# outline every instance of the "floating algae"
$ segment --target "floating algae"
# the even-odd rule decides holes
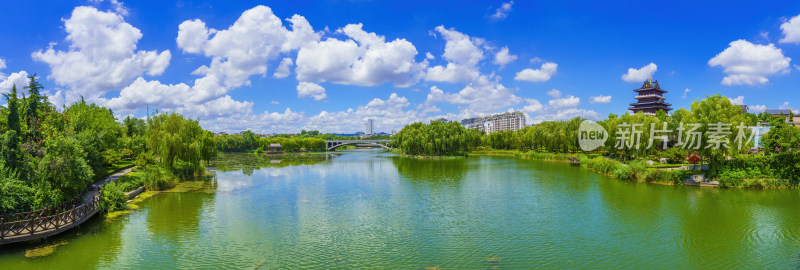
[[[127,214],[131,213],[131,210],[118,210],[120,211],[116,211],[108,212],[106,215],[106,221],[110,221],[114,220],[119,217]]]
[[[502,259],[503,258],[492,256],[494,257],[487,258],[486,261],[490,263],[495,264],[499,263]]]
[[[262,267],[266,261],[267,260],[262,260],[258,261],[254,266],[253,269],[258,269]]]
[[[133,199],[128,201],[129,204],[134,204],[139,203],[152,196],[158,193],[158,191],[145,191]]]
[[[59,242],[44,246],[32,249],[26,250],[25,255],[26,258],[36,258],[48,256],[54,253],[56,248],[62,245],[66,245],[67,243],[66,241],[62,241],[60,242]]]
[[[171,189],[170,189],[165,192],[199,192],[213,194],[216,190],[209,185],[208,181],[185,181],[180,183]]]

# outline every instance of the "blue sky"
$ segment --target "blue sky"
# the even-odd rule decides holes
[[[800,2],[713,1],[672,1],[668,3],[571,1],[235,1],[5,1],[0,16],[0,92],[7,92],[12,83],[25,84],[24,75],[38,73],[54,104],[71,103],[82,98],[112,108],[118,117],[146,115],[146,108],[174,111],[199,120],[206,130],[236,132],[247,128],[263,134],[315,129],[325,132],[355,132],[363,129],[365,119],[374,118],[377,131],[398,130],[407,123],[443,117],[454,120],[513,110],[525,111],[529,123],[580,116],[592,119],[605,118],[608,113],[625,114],[637,87],[650,76],[658,80],[673,108],[687,107],[693,100],[718,93],[754,108],[800,108],[796,86],[800,84],[800,71],[792,60],[800,57]]]

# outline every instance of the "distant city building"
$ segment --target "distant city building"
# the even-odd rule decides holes
[[[374,119],[367,119],[365,131],[365,135],[374,135]]]
[[[668,91],[661,89],[657,81],[653,81],[652,78],[647,81],[645,81],[642,88],[632,90],[638,94],[636,95],[637,103],[631,103],[629,110],[634,113],[641,112],[648,115],[654,115],[657,111],[662,110],[666,113],[669,113],[671,104],[665,102],[665,97],[662,95]]]
[[[491,115],[485,117],[471,118],[462,120],[461,124],[469,129],[478,129],[488,134],[492,132],[509,130],[514,131],[524,128],[526,125],[526,117],[522,112],[516,111],[514,112],[510,112]]]
[[[777,118],[784,118],[786,123],[790,125],[796,126],[800,126],[800,117],[795,116],[791,110],[789,109],[766,109],[765,112]]]

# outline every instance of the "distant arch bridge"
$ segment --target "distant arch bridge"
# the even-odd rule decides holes
[[[367,145],[380,147],[386,149],[393,149],[389,146],[390,140],[326,140],[326,147],[328,151],[332,151],[341,146],[348,145]]]

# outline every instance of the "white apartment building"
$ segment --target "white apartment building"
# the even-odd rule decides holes
[[[526,118],[524,114],[518,111],[513,112],[490,115],[485,117],[471,118],[462,120],[461,124],[469,129],[478,129],[485,132],[487,134],[498,131],[503,131],[508,130],[515,131],[523,128],[526,124]]]

